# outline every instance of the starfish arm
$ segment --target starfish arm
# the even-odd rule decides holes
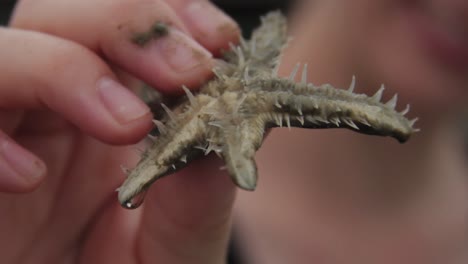
[[[265,124],[262,119],[256,118],[244,119],[226,126],[223,130],[222,137],[223,144],[222,155],[225,161],[227,170],[236,185],[245,190],[253,190],[256,188],[257,180],[257,167],[254,158],[255,152],[260,146],[264,138]]]
[[[248,110],[257,113],[264,113],[268,119],[267,124],[271,126],[280,126],[284,125],[307,128],[328,128],[345,127],[361,133],[385,136],[391,136],[404,143],[417,129],[413,128],[414,120],[408,120],[403,113],[395,111],[396,97],[385,104],[379,101],[380,95],[371,97],[363,94],[356,94],[350,91],[334,88],[330,85],[315,86],[311,84],[300,84],[284,79],[261,80],[251,84],[251,90],[244,103],[248,105],[254,105],[255,109]]]
[[[156,164],[153,160],[147,159],[142,159],[138,165],[138,166],[133,169],[128,176],[128,177],[121,186],[117,189],[118,193],[118,199],[121,205],[126,208],[131,208],[135,206],[132,201],[136,196],[145,191],[148,186],[162,175],[169,171],[169,167],[162,165]]]
[[[118,194],[119,201],[124,207],[135,197],[155,181],[160,178],[176,171],[182,168],[192,160],[200,156],[204,153],[201,149],[206,141],[206,137],[210,132],[210,128],[207,127],[208,115],[202,114],[206,107],[211,106],[208,102],[212,99],[208,97],[198,96],[196,106],[183,105],[179,108],[185,108],[186,111],[168,120],[164,129],[157,138],[152,146],[143,154],[141,159],[134,169],[130,171],[127,178],[118,190]]]
[[[263,72],[271,74],[273,69],[277,68],[279,61],[281,52],[288,40],[287,31],[287,22],[285,17],[279,12],[273,12],[261,18],[261,26],[253,32],[250,40],[243,50],[244,56],[247,60],[254,76],[261,76]]]
[[[217,69],[221,72],[231,77],[236,76],[242,78],[247,74],[244,73],[248,71],[248,75],[258,77],[265,77],[270,76],[279,64],[280,56],[281,51],[287,43],[288,39],[287,32],[287,19],[279,11],[275,12],[271,12],[261,18],[261,26],[254,30],[249,41],[241,39],[239,46],[231,45],[231,49],[224,54],[224,59],[231,67],[224,67],[229,70]],[[233,68],[237,70],[232,71]]]

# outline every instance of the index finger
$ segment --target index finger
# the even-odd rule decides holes
[[[13,26],[46,32],[66,38],[82,44],[100,54],[126,71],[167,93],[181,92],[180,85],[196,87],[212,76],[211,70],[213,63],[211,51],[220,48],[238,37],[239,31],[222,31],[217,41],[207,49],[194,40],[194,33],[196,39],[205,43],[209,43],[212,36],[200,37],[200,30],[189,30],[184,21],[178,14],[188,14],[182,11],[183,6],[169,6],[165,1],[151,0],[129,1],[124,0],[80,1],[39,1],[23,0],[18,6],[12,21]],[[227,20],[233,28],[237,28],[236,24]],[[195,14],[202,15],[203,10],[198,10]],[[220,22],[226,25],[226,20]],[[212,19],[212,15],[205,18]]]

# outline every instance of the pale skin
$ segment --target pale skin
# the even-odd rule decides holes
[[[200,42],[200,46],[213,53],[238,36],[237,27],[230,19],[210,9],[200,15],[211,20],[190,17],[184,7],[195,1],[70,1],[25,0],[19,3],[11,26],[49,34],[5,28],[0,30],[0,138],[0,211],[0,254],[4,263],[223,263],[231,221],[230,217],[235,188],[214,159],[204,159],[176,175],[163,179],[151,188],[143,208],[131,211],[120,208],[114,190],[123,180],[120,164],[130,165],[138,157],[135,148],[108,145],[126,145],[141,140],[151,126],[151,118],[146,108],[122,87],[112,90],[113,101],[109,97],[109,86],[98,86],[103,75],[119,81],[116,69],[127,71],[167,93],[176,93],[182,83],[194,87],[202,79],[210,76],[210,55],[200,51],[194,67],[177,71],[167,66],[178,61],[185,67],[190,59],[185,57],[169,62],[153,47],[141,50],[127,42],[130,28],[147,29],[158,19],[170,21],[180,31]],[[425,132],[415,136],[405,146],[390,140],[353,134],[348,131],[273,130],[258,156],[260,179],[258,190],[252,194],[242,193],[237,212],[241,247],[253,263],[436,263],[467,263],[459,253],[466,248],[467,213],[466,166],[461,153],[461,139],[452,127],[453,114],[466,103],[466,73],[450,70],[436,62],[427,63],[427,58],[411,49],[396,49],[394,41],[403,39],[399,26],[393,31],[374,17],[358,13],[364,6],[384,21],[393,21],[385,5],[399,0],[361,0],[355,1],[315,0],[321,8],[311,15],[296,14],[297,23],[292,25],[296,39],[284,57],[282,72],[286,75],[297,61],[309,62],[310,78],[314,83],[329,82],[346,88],[353,74],[357,74],[359,88],[371,95],[382,81],[388,85],[388,95],[398,92],[403,103],[412,102],[414,114],[423,120],[419,126]],[[450,3],[448,10],[467,10],[465,1],[455,7],[452,1],[436,1]],[[389,52],[395,50],[408,52],[399,57]],[[11,150],[16,143],[24,147],[18,151]],[[413,71],[410,77],[404,78],[409,68]],[[28,161],[18,166],[18,158]],[[312,12],[307,6],[301,10]]]
[[[382,82],[386,84],[386,99],[396,92],[402,104],[409,102],[412,106],[411,115],[421,118],[416,126],[422,129],[403,145],[388,139],[369,137],[343,131],[273,130],[257,155],[260,183],[255,193],[240,192],[235,221],[239,235],[239,245],[251,262],[256,264],[299,263],[339,264],[343,263],[362,264],[440,264],[445,263],[456,264],[468,262],[468,171],[462,133],[457,128],[457,113],[466,106],[468,98],[468,69],[465,54],[468,41],[468,31],[456,32],[454,36],[445,36],[451,29],[415,7],[416,17],[419,11],[427,30],[437,27],[440,32],[434,37],[465,48],[454,57],[442,55],[426,46],[427,41],[413,29],[414,17],[405,12],[412,1],[376,0],[341,1],[337,0],[315,0],[297,8],[292,24],[294,39],[284,55],[281,70],[286,76],[297,61],[308,62],[310,80],[315,83],[327,82],[345,88],[354,73],[357,77],[356,91],[372,94]],[[468,28],[468,1],[418,1],[433,8],[454,18],[451,27]]]
[[[136,148],[128,145],[142,140],[152,126],[150,110],[128,90],[120,73],[128,72],[165,93],[180,93],[182,84],[194,87],[211,76],[212,58],[231,41],[235,42],[240,34],[236,23],[208,2],[187,0],[165,1],[148,0],[134,1],[49,1],[25,0],[18,3],[9,28],[0,28],[0,212],[0,257],[3,263],[224,263],[230,227],[230,216],[235,190],[228,177],[218,170],[220,164],[209,157],[174,177],[163,180],[148,193],[143,208],[131,211],[120,208],[115,190],[123,180],[124,175],[119,165],[133,166],[139,156]],[[175,37],[153,42],[142,48],[131,41],[134,32],[148,31],[157,20],[171,25]],[[199,19],[209,17],[209,22]],[[173,50],[170,57],[164,55]]]

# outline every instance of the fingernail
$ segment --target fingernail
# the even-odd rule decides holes
[[[21,147],[14,143],[4,139],[0,139],[0,155],[12,169],[15,172],[26,179],[30,179],[31,181],[37,181],[33,179],[41,177],[45,173],[46,167],[44,163],[39,159]]]
[[[101,100],[105,106],[115,119],[121,124],[125,124],[132,121],[147,115],[150,111],[149,107],[145,104],[134,94],[122,85],[116,81],[108,77],[102,77],[97,83],[97,89]]]
[[[212,54],[190,37],[175,28],[171,28],[168,36],[159,39],[156,43],[156,48],[163,57],[169,66],[176,72],[184,72],[205,64],[212,58]]]
[[[207,1],[193,1],[189,4],[188,4],[185,10],[185,14],[190,21],[198,31],[200,33],[206,37],[213,37],[219,35],[230,35],[234,32],[239,32],[239,28],[236,22],[231,18],[225,14],[220,10]]]

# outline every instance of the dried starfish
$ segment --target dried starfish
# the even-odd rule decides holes
[[[154,181],[179,169],[195,158],[214,151],[224,159],[228,173],[239,187],[248,190],[254,190],[257,182],[257,173],[254,157],[256,150],[260,147],[267,129],[284,125],[305,128],[330,128],[345,127],[361,133],[394,137],[401,142],[406,141],[415,130],[413,126],[415,119],[410,121],[403,116],[409,111],[409,106],[400,113],[395,110],[397,95],[385,104],[380,102],[383,90],[383,85],[373,97],[353,93],[355,83],[354,76],[348,90],[336,89],[328,84],[317,86],[307,82],[307,65],[304,65],[300,83],[293,82],[300,65],[293,70],[288,80],[276,76],[280,52],[287,41],[285,18],[278,12],[273,12],[262,18],[262,25],[253,33],[250,41],[241,40],[240,46],[233,46],[224,56],[225,63],[214,70],[216,78],[206,83],[195,96],[184,86],[186,95],[181,103],[172,110],[162,105],[166,113],[163,122],[154,120],[160,134],[152,146],[144,154],[142,159],[133,170],[129,171],[128,178],[118,190],[119,201],[125,208],[136,208],[139,204],[138,195],[146,190]]]

